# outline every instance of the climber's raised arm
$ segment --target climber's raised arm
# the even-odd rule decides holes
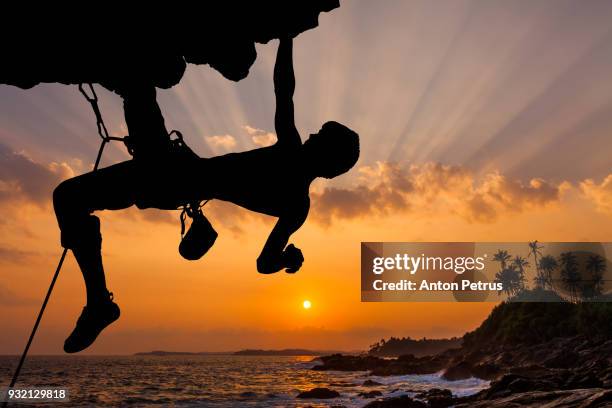
[[[278,140],[278,144],[288,146],[300,146],[302,142],[299,134],[295,126],[293,96],[295,88],[295,79],[293,67],[293,59],[292,55],[293,39],[289,37],[280,39],[274,71],[274,86],[276,97],[275,127]]]

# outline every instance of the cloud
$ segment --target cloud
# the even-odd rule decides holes
[[[234,137],[228,134],[223,135],[219,135],[209,136],[205,137],[208,144],[214,149],[219,149],[223,150],[228,151],[236,146],[236,141]]]
[[[156,223],[176,224],[178,222],[175,216],[174,212],[167,211],[150,208],[152,209],[148,209],[140,210],[140,214],[142,219],[149,222]]]
[[[228,230],[237,236],[241,235],[245,232],[244,227],[245,224],[253,221],[258,222],[269,223],[271,218],[255,212],[249,211],[237,205],[220,200],[212,200],[203,207],[203,212],[212,224],[215,229],[222,228]],[[144,222],[160,225],[166,225],[175,226],[179,231],[180,225],[180,216],[181,210],[161,210],[153,208],[141,209],[133,206],[120,212],[116,216],[128,221],[140,224]],[[187,229],[191,224],[191,219],[187,218],[186,223]]]
[[[596,206],[597,210],[603,213],[610,214],[612,215],[612,174],[610,174],[599,184],[595,183],[595,181],[591,179],[587,179],[580,183],[580,189]]]
[[[508,178],[498,172],[492,172],[479,177],[465,167],[430,163],[406,166],[395,163],[379,162],[373,166],[360,167],[360,180],[355,186],[348,188],[329,187],[320,192],[312,194],[314,219],[324,224],[330,224],[333,219],[346,219],[406,212],[436,216],[442,214],[455,214],[471,222],[493,222],[503,213],[512,212],[516,213],[558,202],[562,194],[570,186],[567,182],[553,184],[542,179],[535,178],[526,183]]]
[[[52,190],[60,182],[65,179],[74,176],[74,172],[68,164],[64,163],[57,163],[53,162],[48,165],[43,165],[34,161],[23,152],[16,152],[11,150],[8,146],[0,144],[0,202],[13,201],[27,201],[36,204],[40,206],[44,206],[50,202]]]
[[[218,226],[229,230],[236,236],[240,235],[244,233],[244,225],[249,222],[253,221],[266,223],[270,223],[270,218],[260,213],[249,211],[237,205],[227,202],[219,200],[212,200],[203,207],[203,212],[215,228]]]
[[[264,130],[255,128],[248,125],[241,126],[247,133],[251,138],[254,144],[260,147],[265,147],[273,145],[276,142],[277,138],[276,134],[271,132],[267,132]]]
[[[30,306],[37,303],[33,299],[21,296],[13,292],[4,286],[0,285],[0,306],[6,307],[25,306]]]
[[[163,210],[152,208],[138,209],[135,205],[121,212],[121,216],[134,221],[143,221],[156,224],[165,224],[178,225],[179,221],[178,210]]]
[[[358,171],[360,175],[356,184],[350,188],[328,187],[320,191],[311,191],[312,207],[311,216],[314,221],[326,226],[337,220],[406,213],[421,217],[432,217],[448,214],[457,216],[470,222],[487,223],[495,222],[499,217],[511,213],[518,213],[558,203],[565,191],[572,186],[567,182],[555,184],[536,177],[526,183],[510,179],[496,171],[478,177],[470,170],[462,166],[443,165],[438,163],[406,166],[395,163],[378,162],[373,166],[362,166]],[[275,219],[242,208],[234,204],[218,200],[212,200],[202,209],[215,228],[220,227],[231,231],[236,235],[241,235],[245,224],[254,221],[268,224]],[[135,221],[145,221],[155,223],[178,224],[178,213],[152,209],[142,210],[132,208],[123,213]]]
[[[26,251],[14,248],[5,247],[0,245],[0,263],[5,262],[16,263],[20,263],[30,258],[40,254],[30,251]]]
[[[111,130],[110,135],[114,137],[125,137],[129,132],[126,124],[125,123],[121,123],[119,126],[119,130]]]

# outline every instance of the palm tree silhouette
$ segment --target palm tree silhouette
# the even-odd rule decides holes
[[[509,254],[507,250],[498,250],[498,252],[494,255],[493,260],[499,262],[500,262],[502,270],[506,269],[507,265],[507,262],[511,259],[511,255]]]
[[[525,274],[524,276],[525,267],[529,266],[528,262],[524,257],[520,256],[516,256],[512,261],[512,266],[513,266],[517,269],[520,276],[520,281],[522,289],[523,288],[525,287]]]
[[[571,252],[565,252],[560,254],[561,272],[561,276],[564,286],[569,292],[571,301],[575,303],[579,301],[579,294],[578,290],[581,279],[578,269],[578,264],[576,255]]]
[[[547,286],[550,290],[554,290],[553,286],[553,282],[552,275],[553,271],[559,267],[557,260],[551,255],[546,255],[541,258],[539,262],[539,269],[540,273],[534,278],[534,280],[537,286],[546,290]]]
[[[538,261],[538,256],[542,256],[541,250],[544,246],[539,245],[537,240],[529,243],[529,252],[528,257],[533,256],[534,260],[534,264],[536,268],[536,284],[544,281],[543,276],[541,276],[541,272],[540,265]]]
[[[524,279],[522,271],[519,268],[525,267],[526,261],[522,258],[517,256],[512,264],[508,265],[508,263],[512,257],[507,250],[503,250],[499,249],[494,255],[493,260],[499,262],[501,267],[500,271],[496,273],[494,282],[502,284],[502,289],[498,293],[504,292],[509,297],[516,295],[524,288]]]
[[[498,293],[504,292],[508,297],[516,295],[524,288],[524,280],[516,267],[512,265],[512,266],[501,269],[500,271],[496,273],[494,282],[502,284],[502,290],[498,291]]]
[[[586,266],[586,270],[591,274],[592,278],[591,285],[593,296],[596,296],[601,294],[603,290],[603,275],[606,270],[606,263],[603,257],[599,255],[593,255],[588,258]]]

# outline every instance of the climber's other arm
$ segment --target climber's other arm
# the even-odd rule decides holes
[[[288,245],[287,244],[291,235],[301,227],[305,220],[309,210],[309,203],[308,201],[301,208],[281,216],[270,234],[260,255],[257,260],[257,266],[258,272],[265,274],[273,273],[285,268],[286,272],[293,273],[299,270],[304,260],[301,251],[292,244]]]

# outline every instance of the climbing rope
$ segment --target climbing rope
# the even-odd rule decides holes
[[[92,84],[88,82],[86,85],[88,89],[82,83],[78,85],[79,91],[90,104],[96,118],[96,125],[98,134],[102,140],[98,151],[92,172],[94,172],[98,169],[106,144],[112,141],[118,141],[125,142],[125,138],[110,136],[101,113],[98,102],[98,97]],[[44,312],[55,284],[64,262],[68,249],[64,248],[59,260],[58,264],[30,335],[17,367],[10,383],[9,388],[14,387],[18,379],[20,372],[38,328]],[[181,236],[183,236],[185,231],[185,220],[186,216],[193,218],[209,200],[207,200],[203,203],[196,201],[186,204],[182,207],[181,220]],[[173,130],[168,136],[176,135],[175,143],[180,148],[188,149],[183,140],[182,135],[179,131]],[[9,404],[6,396],[2,406],[4,408]],[[129,153],[133,153],[128,145]]]
[[[79,83],[78,88],[81,93],[90,104],[95,114],[98,133],[102,140],[92,172],[94,172],[98,169],[104,148],[109,141],[123,141],[123,138],[110,136],[107,129],[101,114],[98,103],[98,97],[92,84],[87,84],[90,94],[87,93],[83,85]],[[49,299],[67,254],[68,249],[64,248],[49,287],[26,345],[14,374],[10,383],[9,388],[13,388],[17,382],[20,372],[38,328]],[[4,408],[8,405],[8,391],[2,406]]]

